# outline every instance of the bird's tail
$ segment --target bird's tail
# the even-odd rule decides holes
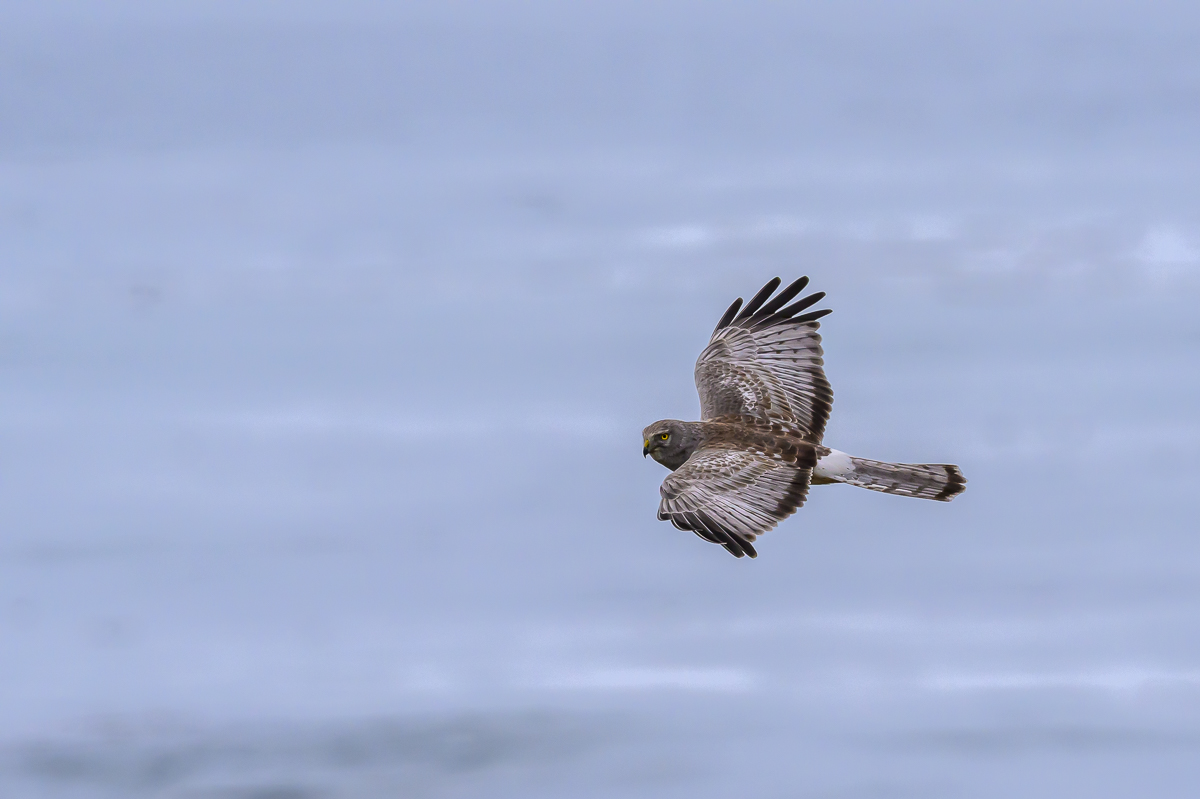
[[[834,450],[819,460],[813,474],[813,483],[840,482],[890,494],[942,501],[949,501],[965,490],[966,480],[957,466],[946,464],[907,464],[882,462],[851,456]]]

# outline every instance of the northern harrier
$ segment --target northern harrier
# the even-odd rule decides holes
[[[831,407],[833,393],[824,373],[818,320],[832,311],[821,310],[800,314],[825,297],[821,291],[788,305],[809,283],[804,276],[770,299],[782,281],[775,277],[743,307],[739,297],[722,316],[694,368],[703,421],[660,420],[643,429],[644,453],[673,471],[662,483],[658,518],[722,546],[737,557],[756,557],[755,539],[795,512],[804,503],[810,484],[844,483],[903,496],[949,501],[965,489],[966,480],[957,466],[942,464],[893,464],[854,457],[821,445]]]

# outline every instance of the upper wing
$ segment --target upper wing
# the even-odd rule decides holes
[[[725,416],[746,416],[787,423],[802,430],[805,438],[813,443],[820,443],[831,408],[833,393],[824,373],[817,319],[832,311],[822,310],[795,316],[826,296],[820,292],[783,307],[807,285],[808,277],[801,277],[769,302],[768,298],[780,284],[779,278],[772,279],[738,314],[740,298],[729,308],[716,327],[709,344],[699,357],[695,370],[695,379],[701,403],[701,419],[710,420]]]
[[[737,557],[757,555],[752,543],[758,535],[771,529],[801,506],[805,500],[811,475],[811,464],[803,467],[754,452],[722,447],[702,447],[665,479],[660,489],[661,498],[658,519],[671,521],[677,528],[692,531],[709,541],[720,544]]]

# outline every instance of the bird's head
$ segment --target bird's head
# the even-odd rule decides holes
[[[673,471],[679,468],[691,455],[701,442],[701,436],[695,424],[673,420],[663,420],[651,424],[643,430],[643,455],[649,455],[657,461]]]

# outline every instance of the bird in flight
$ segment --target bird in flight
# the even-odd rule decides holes
[[[776,276],[743,307],[739,297],[722,316],[695,366],[695,380],[701,404],[701,421],[660,420],[643,429],[643,452],[672,471],[662,484],[658,518],[720,545],[737,557],[756,557],[755,539],[795,512],[805,501],[810,484],[842,483],[904,496],[948,502],[965,490],[966,480],[956,465],[887,463],[854,457],[821,444],[832,403],[832,390],[824,372],[818,320],[831,310],[805,311],[825,298],[822,291],[791,302],[810,282],[803,276],[772,297],[782,282]]]

